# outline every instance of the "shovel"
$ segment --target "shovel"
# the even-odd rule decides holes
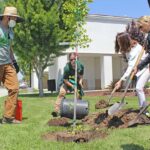
[[[137,122],[141,114],[146,110],[147,110],[147,109],[150,105],[150,103],[148,104],[141,109],[141,111],[140,111],[135,119],[128,122],[128,127],[130,127],[136,124],[137,124]]]
[[[114,87],[113,91],[111,93],[108,98],[108,104],[109,104],[113,96],[113,95],[117,89],[117,87]]]
[[[133,77],[132,78],[130,77],[127,83],[124,93],[123,94],[123,98],[122,96],[121,102],[118,102],[111,106],[108,110],[108,115],[112,115],[121,109],[125,104],[125,97],[129,86],[131,82]],[[134,77],[134,74],[133,75]]]
[[[99,107],[98,108],[96,103],[95,107],[96,109],[99,108],[97,109],[101,108],[105,108],[111,106],[110,104],[111,98],[112,100],[113,95],[117,89],[117,87],[114,87],[114,88],[111,93],[107,98],[105,101],[105,105],[101,107]],[[99,106],[99,102],[98,105]]]
[[[125,97],[129,86],[133,78],[135,73],[131,71],[131,73],[126,86],[125,91],[124,90],[123,96],[120,103],[116,103],[109,108],[108,111],[108,115],[112,115],[121,109],[125,104]],[[137,59],[133,68],[135,68],[138,64],[144,52],[144,47],[143,47]]]

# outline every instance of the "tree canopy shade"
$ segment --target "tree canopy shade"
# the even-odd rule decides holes
[[[15,53],[20,61],[26,64],[32,64],[32,66],[36,72],[38,78],[39,84],[39,88],[40,96],[44,95],[43,94],[43,89],[42,82],[43,72],[45,68],[53,64],[54,58],[62,54],[62,52],[67,48],[58,44],[61,42],[75,42],[78,35],[78,41],[81,46],[82,43],[89,42],[89,39],[83,26],[85,23],[85,19],[88,12],[87,3],[92,0],[87,1],[83,0],[74,1],[76,0],[37,0],[8,0],[9,4],[16,6],[19,12],[19,15],[25,19],[25,22],[17,25],[15,28],[15,36],[14,49]],[[76,34],[76,29],[79,25],[79,34]]]
[[[0,0],[0,14],[4,13],[3,12],[3,11],[5,4],[4,0]]]

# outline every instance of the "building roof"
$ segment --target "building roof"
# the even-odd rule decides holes
[[[90,22],[111,22],[124,24],[125,22],[125,24],[129,22],[132,22],[130,21],[134,19],[135,21],[136,19],[137,18],[133,18],[125,16],[112,16],[108,15],[96,14],[91,14],[87,15],[87,21]]]

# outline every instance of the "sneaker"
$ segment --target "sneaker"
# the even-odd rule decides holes
[[[59,113],[54,111],[50,114],[54,117],[58,117],[59,115]]]
[[[21,122],[21,121],[14,119],[3,117],[2,120],[2,124],[20,124]]]
[[[150,113],[147,111],[145,111],[144,114],[148,117],[150,117]]]

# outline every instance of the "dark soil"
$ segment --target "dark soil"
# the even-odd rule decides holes
[[[92,130],[88,131],[78,131],[74,132],[66,131],[50,132],[42,136],[43,139],[45,140],[54,141],[73,142],[81,143],[84,142],[88,142],[95,139],[99,139],[104,138],[108,135],[103,129],[106,129],[111,128],[109,129],[118,128],[127,128],[132,126],[129,126],[131,121],[133,121],[137,116],[139,112],[139,110],[127,109],[125,110],[121,110],[111,116],[108,115],[107,111],[102,113],[98,112],[93,113],[87,116],[83,119],[82,120],[82,124],[85,125],[83,124],[90,126]],[[51,126],[70,126],[69,120],[70,119],[62,117],[64,118],[55,118],[48,121],[48,125]],[[140,125],[150,124],[150,118],[149,118],[142,114],[142,115],[139,116],[139,120],[138,118],[135,123],[132,127],[135,125],[135,126]],[[110,95],[111,91],[103,92],[105,91],[101,92],[100,91],[98,92],[87,93],[84,95],[93,96],[103,96]],[[108,102],[105,100],[103,99],[99,101],[95,106],[96,109],[103,108],[105,108],[109,106]],[[135,92],[131,91],[132,92],[127,92],[126,96],[135,96]],[[122,96],[123,92],[115,92],[114,96]],[[148,96],[150,92],[148,91],[146,93]]]
[[[97,138],[99,139],[101,138],[105,138],[107,135],[107,133],[100,131],[93,130],[89,131],[79,131],[75,133],[73,133],[65,131],[63,132],[64,131],[56,132],[50,132],[42,136],[42,137],[44,140],[55,141],[70,142],[74,142],[79,143],[88,142]]]
[[[71,142],[75,142],[79,143],[84,142],[88,142],[95,139],[105,138],[108,135],[105,129],[112,128],[110,129],[119,128],[126,128],[131,127],[130,124],[129,123],[134,120],[137,116],[139,112],[139,110],[127,109],[125,110],[121,110],[116,113],[114,114],[116,115],[109,116],[107,113],[107,109],[106,112],[100,113],[99,112],[91,114],[82,119],[82,124],[85,125],[83,124],[90,126],[92,130],[88,131],[76,131],[74,132],[68,131],[50,132],[42,136],[43,139],[51,141],[56,141]],[[57,119],[53,119],[48,122],[48,125],[61,126],[66,126],[70,125],[69,123],[69,119],[67,118],[55,118]],[[138,117],[140,118],[136,120],[136,121],[132,126],[132,127],[135,126],[139,125],[150,124],[150,118],[147,117],[143,114]]]
[[[71,131],[66,132],[68,131],[66,131],[50,132],[42,136],[42,137],[44,140],[55,141],[72,142],[80,143],[83,142],[87,142],[93,140],[97,138],[103,138],[107,136],[107,133],[102,131],[97,131],[94,129],[95,130],[85,131],[73,131],[73,129],[71,133]],[[71,123],[69,123],[70,119],[66,118],[62,117],[64,118],[55,118],[48,121],[48,125],[51,126],[71,126]],[[78,124],[79,123],[75,124],[78,125]]]
[[[82,118],[83,124],[84,122],[87,126],[87,124],[92,127],[97,128],[128,128],[129,126],[129,122],[135,119],[137,116],[139,112],[138,110],[126,109],[128,110],[121,110],[114,115],[112,116],[108,116],[107,112],[103,113],[94,113],[88,116],[86,116],[83,120]],[[140,115],[138,120],[137,120],[135,125],[137,125],[150,124],[150,118],[146,117],[143,113],[142,115]]]
[[[55,118],[48,121],[48,125],[51,126],[69,126],[70,125],[69,120],[68,118],[63,117],[61,118]]]

